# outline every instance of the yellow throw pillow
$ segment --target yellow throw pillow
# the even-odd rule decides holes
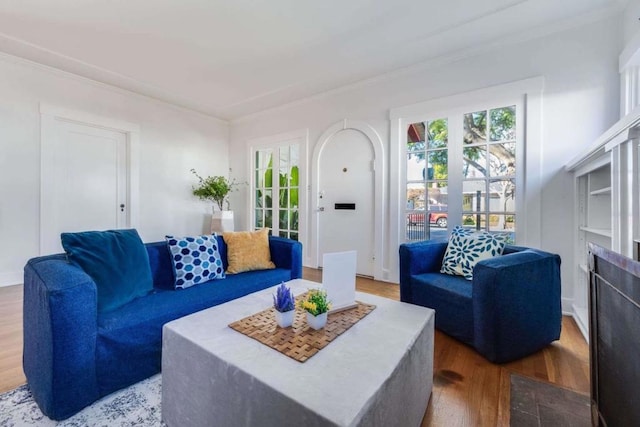
[[[227,246],[227,253],[228,267],[226,273],[233,274],[251,270],[274,269],[275,265],[271,260],[269,245],[268,229],[265,228],[257,231],[249,232],[227,232],[223,233],[223,238]]]

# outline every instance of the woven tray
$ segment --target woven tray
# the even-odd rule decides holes
[[[328,345],[335,339],[375,309],[375,305],[371,305],[356,301],[357,307],[329,314],[326,326],[319,330],[314,330],[307,325],[306,318],[306,312],[297,307],[293,326],[286,328],[282,328],[277,325],[275,318],[275,309],[272,307],[232,323],[229,327],[274,349],[287,356],[303,363]],[[303,298],[305,294],[297,296],[296,300]]]

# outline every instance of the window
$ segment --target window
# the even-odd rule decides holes
[[[272,235],[299,240],[300,196],[300,146],[296,144],[286,144],[281,146],[255,149],[253,157],[253,192],[254,196],[253,219],[253,225],[255,229],[270,228]]]
[[[405,242],[446,237],[449,224],[493,232],[508,233],[509,242],[515,242],[516,222],[516,195],[518,160],[516,153],[523,142],[519,140],[517,129],[517,105],[498,104],[494,107],[477,109],[471,112],[459,109],[421,121],[408,121],[404,130],[406,138],[404,151],[406,204],[404,211],[404,222]]]

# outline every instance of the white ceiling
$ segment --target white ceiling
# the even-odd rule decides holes
[[[318,1],[290,0],[0,0],[0,50],[99,81],[137,92],[228,120],[237,118],[398,69],[546,26],[571,21],[584,15],[621,7],[627,0],[325,0]]]

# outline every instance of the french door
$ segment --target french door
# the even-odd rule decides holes
[[[272,235],[288,238],[301,241],[304,230],[304,220],[306,197],[305,189],[306,142],[303,137],[280,137],[277,136],[255,141],[251,150],[251,169],[252,173],[251,184],[252,199],[251,204],[251,223],[253,229],[269,228]]]

